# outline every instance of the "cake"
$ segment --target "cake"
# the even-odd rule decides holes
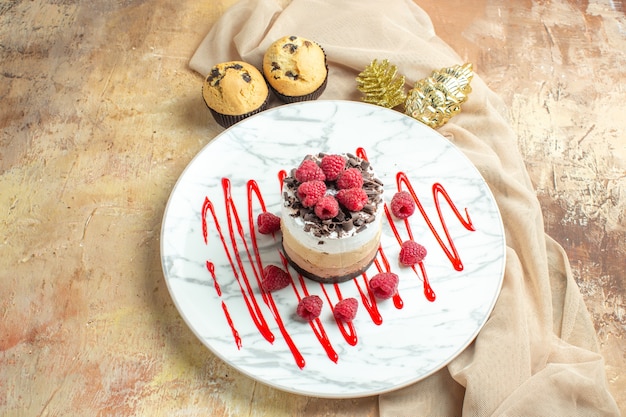
[[[217,64],[213,66],[203,83],[202,94],[205,102],[217,123],[224,127],[229,127],[235,123],[261,111],[267,108],[269,97],[269,89],[266,81],[260,71],[250,64],[240,61],[230,61]]]
[[[263,73],[271,88],[279,99],[287,103],[317,99],[325,89],[328,76],[328,71],[325,52],[318,44],[310,40],[297,36],[285,36],[273,42],[264,54],[263,63]]]
[[[306,156],[299,167],[293,169],[283,181],[281,216],[282,245],[285,256],[292,267],[305,277],[323,283],[335,283],[347,281],[365,272],[373,262],[379,248],[384,210],[382,182],[378,179],[368,161],[351,154],[332,155],[320,154]]]

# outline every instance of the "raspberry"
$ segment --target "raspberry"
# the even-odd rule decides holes
[[[356,298],[347,298],[338,302],[335,306],[333,310],[333,314],[336,319],[348,322],[352,321],[355,317],[357,312],[358,306],[358,302]]]
[[[420,262],[426,257],[427,251],[425,247],[414,241],[411,240],[403,242],[400,252],[399,257],[400,263],[407,266],[411,266],[416,264]]]
[[[343,189],[338,192],[336,196],[337,200],[341,204],[347,209],[354,212],[361,211],[368,201],[368,197],[365,191],[361,188],[351,188],[349,189]]]
[[[414,213],[416,207],[413,199],[410,193],[406,191],[402,191],[397,193],[393,196],[390,204],[392,213],[398,218],[402,219],[406,219]]]
[[[320,316],[323,303],[322,299],[316,295],[308,296],[301,299],[297,307],[296,312],[299,317],[305,320],[310,321]]]
[[[356,168],[350,168],[340,173],[340,174],[337,180],[337,188],[340,189],[361,188],[363,185],[363,178],[360,170]]]
[[[394,273],[390,272],[385,272],[377,274],[369,280],[369,286],[372,291],[377,298],[384,299],[388,299],[394,296],[397,291],[399,280],[398,276]]]
[[[324,173],[314,160],[306,159],[301,164],[296,170],[294,175],[297,181],[301,183],[317,180],[322,181],[326,180]]]
[[[324,182],[317,180],[309,181],[300,184],[297,190],[297,194],[301,202],[304,207],[313,207],[325,194],[326,190],[326,186]]]
[[[262,212],[257,218],[257,224],[259,233],[264,234],[270,234],[280,230],[280,223],[281,219],[277,216],[272,213],[266,212]]]
[[[340,155],[326,155],[321,159],[320,166],[327,180],[331,181],[335,181],[338,177],[340,173],[344,170],[346,163],[346,158]]]
[[[263,275],[262,279],[261,284],[264,290],[270,292],[282,289],[286,287],[291,283],[291,279],[288,273],[282,269],[277,266],[273,265],[267,265],[263,270]]]
[[[321,198],[315,205],[314,210],[316,216],[322,220],[326,220],[334,218],[338,214],[339,210],[339,206],[337,200],[332,196],[328,195]]]

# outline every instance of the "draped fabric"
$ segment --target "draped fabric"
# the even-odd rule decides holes
[[[479,170],[489,185],[503,217],[507,246],[507,260],[501,294],[489,319],[473,343],[447,366],[435,374],[408,387],[379,396],[380,416],[386,416],[617,416],[619,411],[608,390],[603,359],[598,352],[595,331],[569,267],[569,262],[562,248],[545,233],[540,207],[517,146],[517,139],[506,118],[506,108],[500,99],[476,73],[471,83],[472,91],[460,114],[438,130],[463,151]],[[329,76],[327,88],[320,99],[360,100],[354,77],[374,59],[389,59],[410,84],[429,75],[432,70],[463,63],[459,56],[436,35],[428,15],[409,0],[293,0],[285,5],[271,0],[242,0],[230,8],[211,29],[190,60],[190,68],[204,77],[215,63],[232,60],[244,60],[260,68],[264,51],[275,39],[292,34],[315,40],[324,48],[328,58]]]

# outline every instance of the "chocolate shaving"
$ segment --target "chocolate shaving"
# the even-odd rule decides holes
[[[347,161],[346,168],[356,168],[360,170],[364,180],[364,188],[369,200],[361,212],[351,212],[341,206],[339,212],[333,219],[321,220],[315,214],[313,208],[302,206],[297,197],[297,189],[300,184],[295,178],[296,167],[290,171],[290,176],[284,177],[283,184],[291,193],[284,191],[283,196],[285,207],[290,207],[293,211],[292,217],[300,217],[305,221],[304,231],[313,233],[316,237],[328,236],[333,233],[350,233],[353,229],[357,234],[363,230],[376,219],[376,212],[382,202],[383,183],[373,175],[373,171],[369,162],[349,153],[345,154]],[[326,153],[319,153],[315,155],[306,155],[303,160],[314,160],[318,163]],[[329,189],[334,189],[334,182],[327,181],[326,184]]]

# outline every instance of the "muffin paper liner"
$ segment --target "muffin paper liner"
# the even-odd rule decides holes
[[[269,92],[264,102],[256,109],[241,115],[229,115],[217,112],[213,109],[205,102],[211,113],[215,121],[221,126],[225,128],[228,128],[236,123],[262,111],[266,110],[268,107],[270,96]]]
[[[275,95],[282,101],[285,103],[291,103],[307,101],[315,100],[321,96],[325,89],[327,84],[328,78],[328,69],[326,76],[322,84],[316,90],[311,93],[305,95],[297,96],[288,96],[277,92],[270,84],[270,88]]]

